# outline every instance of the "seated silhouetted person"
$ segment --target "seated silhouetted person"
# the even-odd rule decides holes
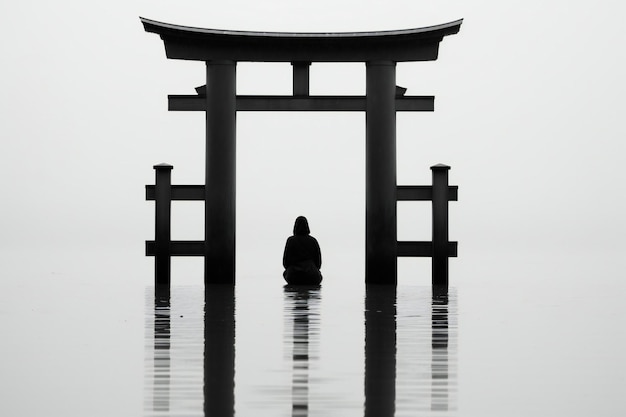
[[[321,253],[319,245],[316,239],[310,235],[310,231],[307,219],[300,215],[295,221],[293,233],[287,240],[284,252],[283,261],[283,265],[285,269],[283,275],[288,284],[295,285],[319,285],[322,279],[320,271],[321,265]]]

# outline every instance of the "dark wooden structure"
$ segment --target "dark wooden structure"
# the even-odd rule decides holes
[[[155,257],[155,277],[157,285],[169,285],[169,256],[205,256],[205,284],[222,283],[235,284],[235,239],[236,111],[366,111],[366,283],[396,284],[397,256],[433,256],[433,284],[447,286],[448,256],[456,256],[456,243],[448,242],[447,201],[456,199],[456,187],[447,186],[447,166],[433,166],[433,186],[396,186],[396,111],[434,111],[434,96],[404,96],[405,89],[396,86],[395,68],[397,62],[437,60],[440,41],[446,36],[458,33],[463,20],[423,28],[375,32],[331,33],[285,33],[230,31],[181,26],[140,18],[145,30],[160,35],[169,59],[205,61],[207,86],[198,87],[196,95],[169,95],[168,102],[170,111],[203,111],[206,115],[206,185],[171,185],[170,175],[172,167],[168,165],[155,165],[157,181],[156,186],[147,186],[147,200],[156,200],[156,240],[146,242],[146,254]],[[237,96],[236,91],[236,64],[241,61],[268,62],[291,62],[293,69],[293,94],[289,96]],[[309,91],[309,69],[312,62],[364,62],[366,69],[366,96],[310,96]],[[433,204],[433,242],[397,242],[396,206],[397,200],[431,200]],[[170,200],[205,200],[205,241],[171,241],[169,232]]]

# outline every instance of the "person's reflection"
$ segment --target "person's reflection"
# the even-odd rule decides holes
[[[154,350],[153,397],[153,411],[158,412],[169,412],[170,404],[170,302],[169,295],[156,294],[154,301]]]
[[[365,308],[365,406],[364,413],[365,417],[391,417],[395,414],[396,378],[396,287],[391,285],[371,285],[366,285]]]
[[[448,297],[441,295],[432,299],[432,352],[431,375],[431,411],[444,411],[449,409],[449,392],[448,381],[449,377],[448,356],[449,328],[448,330]]]
[[[235,300],[234,285],[220,285],[212,284],[205,287],[204,352],[204,417],[232,417],[234,413],[234,384],[235,350]]]
[[[310,354],[310,338],[311,330],[318,328],[319,324],[318,302],[321,294],[319,286],[292,286],[286,285],[284,289],[285,301],[285,314],[289,315],[293,321],[292,350],[293,369],[292,382],[292,417],[308,417],[309,401],[309,376]]]

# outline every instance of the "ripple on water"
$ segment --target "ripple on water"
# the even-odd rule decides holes
[[[237,309],[234,308],[234,292],[209,294],[212,308],[205,309],[205,295],[202,286],[173,287],[169,302],[154,303],[153,287],[146,290],[145,349],[145,416],[152,416],[249,416],[368,416],[394,415],[398,417],[420,415],[455,415],[457,404],[457,295],[453,288],[447,299],[432,300],[429,287],[400,286],[394,291],[368,288],[366,292],[347,293],[341,302],[332,294],[322,303],[323,289],[272,288],[266,293],[249,290],[237,291]]]

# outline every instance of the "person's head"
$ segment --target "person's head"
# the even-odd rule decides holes
[[[293,233],[295,235],[306,235],[310,234],[310,230],[309,228],[307,219],[303,216],[300,216],[296,218],[294,226]]]

